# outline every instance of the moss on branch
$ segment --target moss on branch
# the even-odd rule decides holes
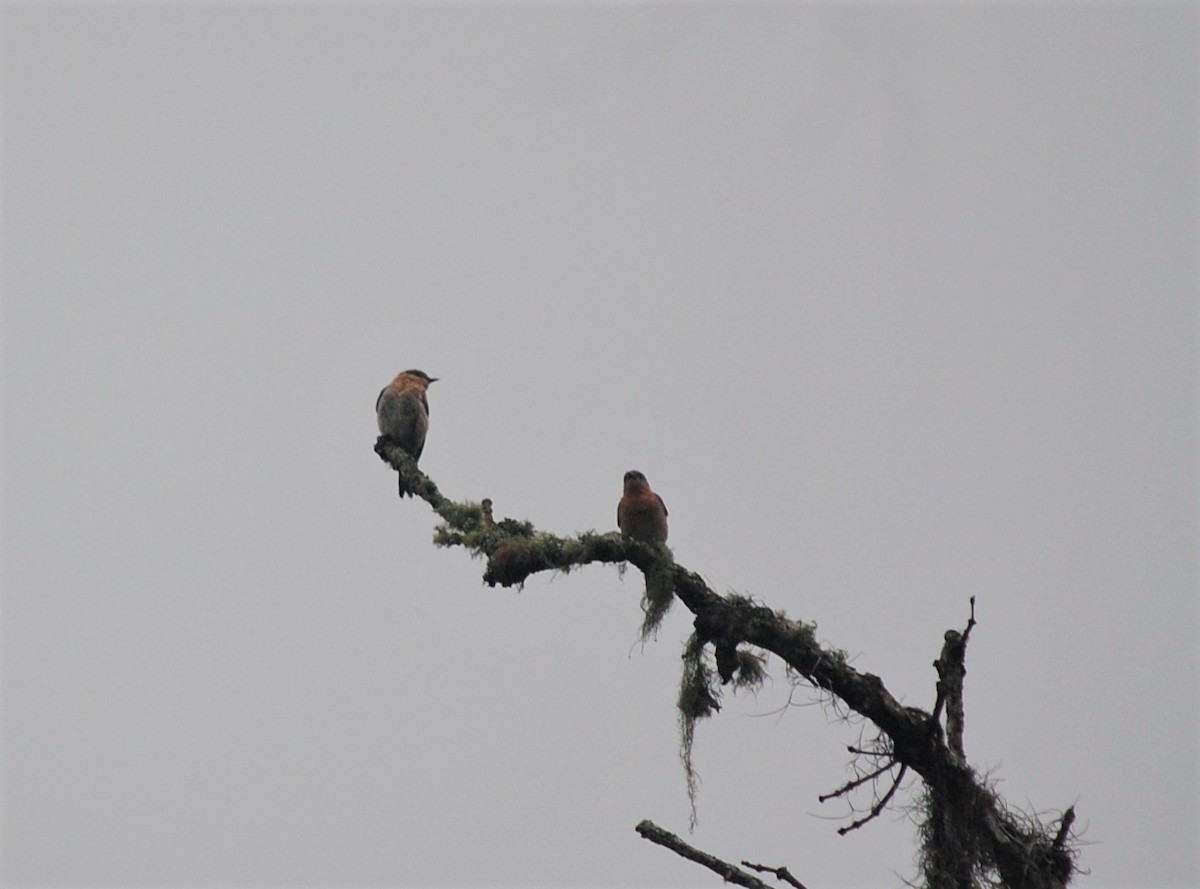
[[[491,500],[457,503],[444,497],[400,447],[380,436],[375,451],[402,476],[415,495],[425,500],[443,520],[433,539],[438,546],[460,546],[487,560],[482,579],[490,586],[519,587],[533,574],[546,571],[566,572],[591,563],[633,564],[647,577],[643,604],[642,638],[651,635],[676,597],[693,613],[695,632],[686,646],[678,706],[682,735],[681,748],[690,796],[694,802],[696,776],[690,759],[695,722],[718,711],[721,685],[756,686],[764,678],[763,657],[745,646],[776,655],[795,673],[878,727],[895,762],[923,778],[929,800],[923,829],[935,845],[925,847],[926,877],[948,872],[940,863],[942,851],[960,856],[949,878],[958,883],[969,877],[985,885],[995,873],[1003,885],[1025,889],[1061,889],[1075,872],[1075,852],[1066,841],[1075,812],[1068,810],[1056,835],[1033,819],[1009,811],[987,783],[967,765],[962,754],[962,660],[974,615],[966,633],[951,635],[939,661],[940,697],[932,712],[900,704],[878,676],[852,668],[841,650],[822,646],[815,637],[815,625],[795,620],[741,595],[717,595],[699,575],[674,562],[670,550],[611,533],[588,531],[568,538],[540,531],[527,521],[493,518]],[[949,705],[952,741],[949,745],[939,719],[944,703]],[[708,646],[713,650],[716,677],[705,656]]]

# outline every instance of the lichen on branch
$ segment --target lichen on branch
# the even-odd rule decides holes
[[[743,596],[716,594],[698,574],[674,562],[669,550],[612,533],[589,531],[568,538],[540,531],[527,521],[494,518],[491,500],[457,503],[442,496],[437,487],[394,442],[380,436],[375,452],[404,477],[412,493],[426,501],[442,519],[433,539],[438,546],[460,546],[487,560],[482,579],[490,586],[519,587],[533,574],[547,571],[568,572],[587,563],[632,564],[647,578],[642,635],[651,636],[671,600],[678,599],[694,616],[695,632],[686,647],[679,703],[683,756],[690,797],[694,800],[695,777],[690,750],[696,721],[717,712],[722,685],[753,686],[763,680],[763,651],[776,655],[793,672],[876,726],[902,776],[904,770],[917,774],[925,784],[924,835],[936,844],[924,848],[926,865],[947,849],[936,845],[941,836],[959,857],[950,872],[938,864],[926,869],[927,879],[936,874],[1023,889],[1061,889],[1075,873],[1075,851],[1068,842],[1075,811],[1068,809],[1055,832],[1031,817],[1009,810],[990,785],[967,764],[962,753],[962,680],[967,638],[974,623],[974,609],[966,632],[948,637],[939,661],[938,701],[932,711],[901,705],[878,676],[851,667],[842,651],[819,644],[812,625],[791,618]],[[716,669],[715,679],[705,657],[710,647]],[[946,708],[950,742],[939,717]],[[896,779],[885,803],[900,782]]]

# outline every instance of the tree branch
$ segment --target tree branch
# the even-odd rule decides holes
[[[907,765],[902,765],[890,788],[884,796],[877,801],[866,816],[838,829],[839,836],[843,836],[863,826],[881,814],[893,797],[903,780],[907,769]]]
[[[792,876],[787,867],[772,868],[767,866],[755,864],[742,860],[742,866],[761,873],[770,873],[778,879],[787,883],[797,889],[808,889],[802,883]]]
[[[965,662],[966,647],[972,628],[976,625],[975,614],[975,597],[971,596],[969,621],[963,633],[948,629],[944,636],[944,646],[938,659],[933,664],[938,674],[937,697],[931,719],[936,722],[944,704],[946,711],[946,728],[947,742],[952,752],[965,761],[963,739],[965,718],[964,713],[963,686],[966,673]]]
[[[736,681],[737,666],[728,655],[744,644],[771,652],[815,686],[825,690],[873,724],[890,740],[893,758],[905,769],[913,770],[946,807],[950,817],[979,840],[977,867],[996,868],[1007,887],[1035,889],[1058,889],[1068,883],[1074,870],[1074,852],[1042,828],[1010,813],[993,792],[966,763],[961,750],[961,683],[966,643],[974,623],[974,612],[964,633],[949,631],[940,661],[946,674],[939,683],[939,698],[956,709],[950,743],[945,740],[935,713],[901,705],[876,675],[852,668],[841,650],[823,647],[816,641],[813,625],[798,622],[740,595],[721,596],[708,587],[701,576],[673,562],[669,549],[648,545],[614,533],[586,532],[570,539],[538,531],[529,523],[511,519],[493,520],[491,503],[456,503],[442,496],[433,481],[419,471],[405,452],[383,436],[376,442],[376,453],[410,482],[409,488],[430,505],[445,522],[435,532],[435,545],[461,546],[488,559],[483,578],[491,586],[520,586],[532,573],[567,570],[590,563],[631,563],[648,576],[666,577],[676,597],[693,613],[698,642],[717,651],[722,682]],[[883,802],[891,800],[895,784]]]
[[[827,794],[818,795],[818,801],[823,803],[829,800],[843,796],[855,789],[873,780],[894,767],[896,762],[891,760],[873,771],[848,782],[834,791]]]
[[[722,877],[724,881],[752,889],[772,889],[766,883],[730,864],[691,846],[677,836],[659,827],[648,820],[642,820],[635,828],[638,834],[650,841],[669,849],[682,857],[700,864]]]

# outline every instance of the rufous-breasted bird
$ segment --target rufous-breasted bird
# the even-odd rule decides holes
[[[427,433],[429,412],[426,394],[427,387],[436,380],[420,370],[411,369],[400,373],[379,394],[376,404],[378,426],[381,434],[392,439],[410,455],[414,462],[418,461],[423,449]],[[401,497],[412,496],[400,474],[399,493]]]
[[[652,490],[644,474],[639,471],[625,472],[623,495],[618,504],[617,521],[622,534],[644,542],[662,544],[668,539],[667,507],[661,497]]]

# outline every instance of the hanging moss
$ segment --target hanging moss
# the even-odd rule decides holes
[[[646,586],[641,602],[643,618],[640,634],[640,641],[645,642],[656,633],[674,601],[674,563],[668,552],[646,572]]]
[[[738,649],[736,654],[738,666],[733,681],[734,689],[754,691],[761,687],[766,678],[766,661],[764,657],[743,649]]]
[[[692,756],[696,722],[700,719],[708,718],[720,709],[718,688],[712,670],[705,659],[704,644],[694,632],[685,645],[680,689],[677,703],[681,735],[680,756],[684,769],[690,809],[690,827],[694,829],[697,822],[696,800],[698,789],[699,777],[695,769]]]

